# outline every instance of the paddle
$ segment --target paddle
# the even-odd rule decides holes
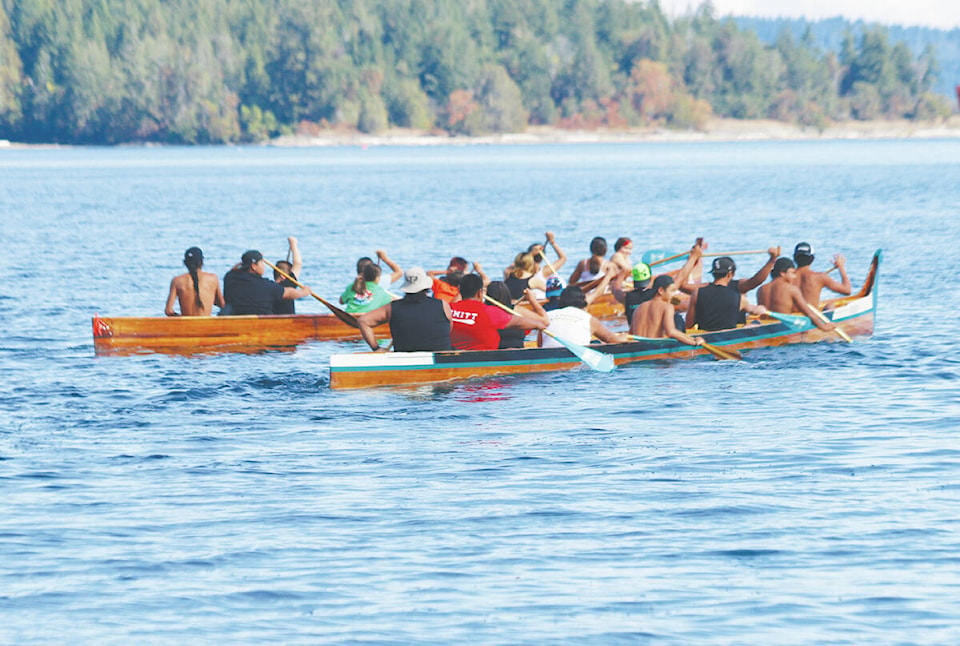
[[[321,297],[311,290],[309,294],[326,306],[339,320],[352,327],[359,328],[359,324],[354,316],[339,308]],[[289,275],[284,272],[265,259],[262,261],[286,279],[289,280],[299,287],[305,286]]]
[[[742,355],[736,350],[724,348],[704,342],[701,346],[704,349],[715,356],[719,360],[742,360]],[[651,339],[634,335],[629,335],[632,339],[640,341],[661,340],[659,339]],[[690,346],[694,348],[697,346]]]
[[[678,253],[662,258],[655,260],[652,259],[658,255],[668,253],[662,250],[647,251],[643,255],[642,260],[651,267],[683,258],[689,255],[689,251]],[[735,256],[740,255],[756,255],[768,253],[768,250],[743,250],[745,251],[722,252],[717,252],[703,253],[701,257]]]
[[[542,332],[553,338],[558,342],[569,350],[585,364],[594,370],[602,372],[612,372],[616,367],[613,356],[608,354],[602,353],[565,339],[545,329]],[[507,312],[516,316],[518,314],[515,310],[484,294],[484,300],[502,309]]]
[[[834,327],[833,332],[835,333],[846,342],[851,343],[853,342],[852,338],[844,331],[838,327]],[[826,317],[818,310],[814,308],[813,310],[817,316],[822,322],[827,323],[832,322]]]
[[[769,317],[780,321],[786,323],[792,327],[800,329],[806,327],[810,320],[805,316],[785,314],[771,311],[768,310],[765,315]]]

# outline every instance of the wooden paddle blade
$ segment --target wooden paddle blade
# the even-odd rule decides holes
[[[312,292],[311,295],[327,307],[339,320],[352,327],[359,328],[359,324],[355,316],[335,306],[326,300]]]
[[[702,347],[713,355],[719,360],[742,360],[742,356],[739,351],[732,349],[728,349],[703,342]]]

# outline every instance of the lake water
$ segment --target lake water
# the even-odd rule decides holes
[[[960,638],[960,370],[954,321],[960,299],[960,145],[955,141],[846,141],[842,142],[295,149],[249,148],[0,150],[0,224],[9,278],[0,288],[0,643],[390,643],[572,644],[647,643],[957,643]],[[452,254],[480,261],[492,276],[550,229],[574,261],[585,256],[591,236],[630,236],[638,249],[685,249],[701,235],[715,252],[812,242],[823,270],[834,253],[844,253],[856,289],[876,248],[884,249],[876,333],[851,345],[835,343],[751,351],[743,362],[692,361],[625,366],[610,374],[577,372],[492,379],[412,390],[330,391],[328,356],[363,349],[359,343],[312,343],[292,351],[252,355],[95,357],[91,337],[91,315],[159,315],[186,247],[203,247],[207,269],[221,275],[249,247],[281,259],[287,235],[298,235],[305,260],[303,280],[331,299],[351,280],[355,259],[382,247],[402,265],[442,269]],[[747,275],[764,260],[744,257],[737,263]],[[298,302],[300,312],[323,311],[310,299]]]

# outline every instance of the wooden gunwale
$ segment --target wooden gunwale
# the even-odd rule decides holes
[[[246,352],[275,348],[288,348],[310,340],[352,340],[360,338],[359,331],[345,324],[332,314],[296,314],[291,315],[187,317],[102,317],[95,315],[92,320],[94,347],[97,355],[153,352],[187,354],[202,352]],[[388,326],[377,327],[378,336],[389,336]]]

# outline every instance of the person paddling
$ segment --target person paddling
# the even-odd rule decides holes
[[[183,262],[188,269],[188,273],[177,276],[171,280],[170,288],[165,308],[165,315],[170,316],[211,316],[214,304],[221,309],[225,305],[218,278],[215,274],[201,271],[203,264],[203,254],[201,249],[197,247],[191,247],[185,251]],[[174,310],[175,301],[179,303],[180,313]]]
[[[794,252],[794,260],[797,266],[796,270],[798,286],[805,300],[815,308],[819,308],[821,289],[826,288],[839,294],[849,296],[852,291],[851,281],[845,270],[845,258],[839,254],[834,256],[833,261],[841,276],[841,282],[837,282],[829,276],[827,272],[818,272],[813,270],[811,266],[815,257],[813,248],[809,243],[801,242],[796,245]]]
[[[266,267],[262,254],[257,250],[248,250],[242,255],[240,263],[232,268],[224,277],[224,298],[231,315],[270,315],[279,301],[303,298],[310,295],[313,291],[308,287],[286,287],[263,277]]]
[[[637,307],[630,325],[631,334],[648,338],[672,338],[687,345],[698,346],[703,344],[703,339],[699,337],[693,337],[678,329],[676,325],[676,314],[672,300],[677,291],[677,284],[672,276],[664,274],[657,277],[653,282],[652,290],[654,294],[652,298],[646,301]]]
[[[547,330],[575,344],[584,346],[589,344],[593,336],[607,343],[625,342],[629,340],[629,335],[612,332],[603,325],[597,318],[586,311],[587,300],[581,288],[575,285],[570,285],[562,291],[558,301],[559,308],[547,312],[550,322]],[[551,336],[540,334],[540,347],[565,347]]]
[[[389,322],[395,352],[431,351],[452,350],[450,338],[451,330],[451,312],[449,303],[428,295],[433,281],[421,267],[413,266],[404,273],[405,280],[400,289],[405,294],[403,298],[361,315],[357,319],[362,337],[372,350],[383,352],[389,350],[378,345],[374,330],[376,326]]]
[[[461,300],[450,304],[452,316],[451,343],[455,350],[494,350],[499,348],[501,338],[499,332],[506,329],[515,329],[524,330],[545,328],[548,323],[538,316],[520,316],[511,314],[493,305],[486,304],[483,300],[485,289],[482,278],[476,274],[466,274],[460,281]]]
[[[788,258],[782,257],[777,260],[771,273],[772,279],[757,290],[757,302],[771,312],[787,314],[798,312],[805,314],[815,326],[825,331],[833,331],[837,325],[831,321],[822,319],[817,313],[816,309],[806,301],[797,284],[798,280],[797,271],[792,261]]]
[[[297,240],[294,236],[287,237],[288,245],[288,260],[278,260],[275,264],[276,269],[273,270],[273,277],[275,282],[285,288],[296,288],[297,284],[295,282],[302,271],[303,264]],[[283,299],[274,305],[274,314],[295,314],[295,305],[293,299]],[[285,276],[280,271],[287,275]]]
[[[605,239],[601,237],[594,237],[590,244],[591,257],[579,261],[569,278],[568,284],[591,281],[602,276],[608,262],[605,257],[607,250],[607,243]]]

